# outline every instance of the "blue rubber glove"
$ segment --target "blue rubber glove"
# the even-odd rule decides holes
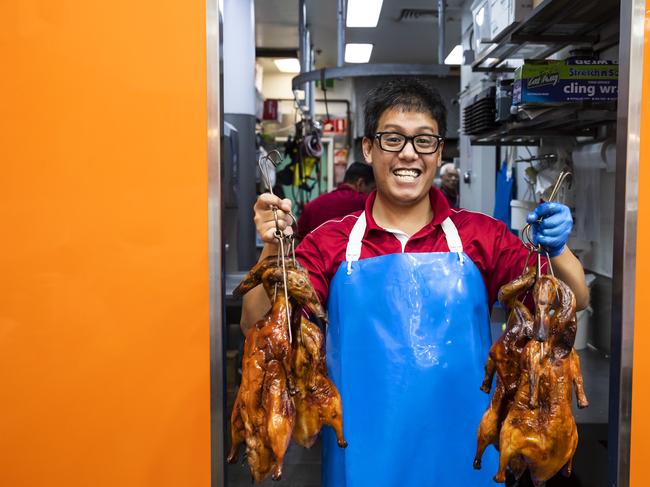
[[[547,251],[550,257],[556,257],[562,253],[568,240],[573,225],[573,221],[570,210],[567,206],[559,203],[551,202],[546,202],[541,204],[532,212],[527,215],[527,222],[532,224],[532,235],[533,243],[537,245],[542,245]],[[541,218],[542,222],[538,222]]]

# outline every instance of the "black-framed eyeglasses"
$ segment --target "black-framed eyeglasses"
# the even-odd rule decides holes
[[[411,142],[414,149],[419,155],[428,155],[436,152],[444,141],[442,136],[431,134],[417,134],[413,136],[407,136],[398,132],[379,132],[375,134],[375,139],[379,140],[379,145],[382,150],[390,152],[401,152],[409,141]]]

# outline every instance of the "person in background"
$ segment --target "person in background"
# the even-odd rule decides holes
[[[344,216],[350,213],[364,209],[367,196],[375,187],[374,175],[371,166],[365,163],[354,162],[347,169],[342,183],[332,191],[319,196],[305,205],[304,209],[297,222],[297,233],[299,238],[303,238],[313,230],[326,221]]]
[[[440,169],[440,189],[447,200],[451,208],[459,208],[459,194],[458,190],[459,186],[459,170],[451,163],[445,163]]]

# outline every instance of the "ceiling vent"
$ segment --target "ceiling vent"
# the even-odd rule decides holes
[[[427,21],[430,22],[438,19],[438,11],[433,9],[424,9],[406,8],[401,10],[400,14],[397,20],[399,22]]]

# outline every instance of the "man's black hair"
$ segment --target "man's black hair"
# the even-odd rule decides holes
[[[344,176],[344,183],[355,183],[359,178],[363,179],[366,184],[374,183],[374,176],[372,168],[369,164],[365,163],[357,162],[353,162],[347,169]]]
[[[375,135],[381,115],[389,109],[397,109],[403,111],[411,111],[429,114],[438,123],[438,135],[444,136],[447,128],[446,114],[447,110],[441,97],[436,89],[429,83],[421,79],[412,77],[404,77],[390,80],[372,89],[368,94],[364,109],[365,136],[372,139]]]

